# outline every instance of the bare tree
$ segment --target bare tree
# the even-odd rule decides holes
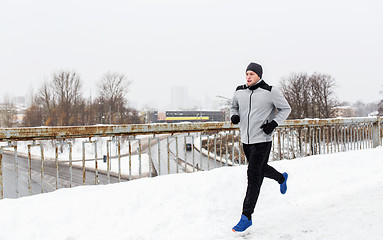
[[[79,107],[83,104],[84,100],[82,96],[81,90],[82,84],[79,76],[76,72],[64,71],[53,74],[52,79],[52,90],[54,95],[53,100],[54,103],[57,107],[58,113],[59,125],[74,125],[80,123],[79,118],[81,113]]]
[[[32,98],[33,100],[31,105],[27,111],[24,120],[24,126],[38,126],[45,125],[49,126],[62,125],[84,125],[102,123],[141,123],[141,117],[137,110],[127,107],[127,102],[125,98],[128,88],[131,83],[124,74],[114,73],[110,72],[106,73],[99,83],[99,95],[93,102],[91,98],[86,100],[82,97],[81,88],[81,80],[79,76],[76,72],[64,71],[53,73],[51,79],[43,83],[39,90],[37,95]]]
[[[4,127],[13,127],[15,123],[16,117],[16,109],[14,104],[10,99],[8,95],[7,94],[4,98],[3,102],[0,106],[0,125]]]
[[[41,115],[40,117],[42,122],[47,125],[56,125],[56,121],[51,121],[53,120],[52,111],[55,111],[55,104],[53,96],[54,95],[53,91],[52,84],[46,80],[39,89],[39,90],[33,101],[34,107],[30,110],[35,110],[39,109],[39,111]],[[55,120],[57,120],[56,117]]]
[[[310,75],[306,73],[295,73],[281,80],[282,91],[292,109],[289,119],[314,118],[328,118],[333,116],[333,108],[336,104],[336,100],[334,91],[335,83],[334,79],[329,75],[317,73]]]
[[[335,80],[330,75],[326,74],[315,73],[310,76],[310,80],[312,87],[312,94],[314,102],[313,106],[315,106],[315,112],[313,113],[314,117],[324,118],[328,118],[332,117],[334,112],[333,109],[337,102],[335,98],[334,87],[335,89]]]
[[[107,72],[100,81],[98,85],[98,96],[97,100],[99,105],[99,117],[106,119],[108,123],[121,123],[125,121],[122,118],[122,113],[126,111],[126,107],[127,102],[125,98],[129,87],[131,83],[127,78],[125,74],[114,72]]]
[[[37,98],[38,102],[42,104],[48,111],[52,108],[54,104],[53,97],[52,85],[49,82],[45,81],[41,87],[40,87]]]
[[[30,127],[41,126],[45,124],[45,122],[42,118],[41,116],[43,115],[43,108],[35,102],[33,102],[29,108],[26,111],[25,115],[23,119],[23,125],[27,127]]]
[[[298,119],[303,118],[307,115],[309,104],[310,91],[309,90],[309,76],[305,73],[292,73],[289,77],[282,79],[281,84],[283,93],[290,105],[292,110],[289,116],[290,119]]]
[[[24,123],[28,126],[33,126],[46,125],[50,126],[59,125],[73,125],[84,124],[84,119],[85,117],[83,113],[85,108],[84,100],[81,91],[81,81],[79,76],[76,72],[66,71],[58,71],[60,72],[53,73],[50,81],[45,81],[39,89],[37,96],[33,97],[33,101],[31,107],[28,109]],[[39,115],[39,119],[35,118]]]
[[[142,119],[139,113],[136,109],[131,108],[127,108],[122,117],[123,117],[123,123],[134,124],[138,124],[143,123],[144,119]]]

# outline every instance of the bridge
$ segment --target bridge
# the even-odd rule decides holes
[[[61,188],[67,188],[83,185],[91,185],[106,184],[133,180],[139,178],[170,174],[210,170],[222,166],[235,166],[247,164],[240,143],[240,133],[237,125],[226,122],[203,122],[195,123],[112,125],[18,128],[0,128],[0,198],[15,198],[52,191]],[[324,154],[377,147],[382,145],[382,117],[369,117],[367,118],[307,119],[299,120],[287,120],[277,128],[273,137],[273,145],[269,160],[273,161],[319,154]]]

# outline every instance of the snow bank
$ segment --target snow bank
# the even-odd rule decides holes
[[[102,186],[83,186],[70,189],[61,189],[54,192],[17,199],[5,199],[0,201],[0,239],[61,239],[65,240],[90,239],[201,239],[205,240],[228,239],[300,239],[304,240],[315,239],[335,240],[366,239],[376,239],[383,234],[382,222],[383,218],[383,147],[373,149],[315,156],[269,163],[277,169],[290,172],[287,195],[279,194],[279,184],[269,179],[265,179],[253,219],[253,225],[246,233],[234,233],[230,230],[239,220],[242,203],[246,188],[246,166],[234,167],[225,167],[207,172],[199,172],[191,174],[177,174]]]

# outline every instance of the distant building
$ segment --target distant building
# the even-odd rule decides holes
[[[174,110],[162,112],[156,110],[150,111],[142,112],[146,123],[161,123],[168,122],[166,123],[189,122],[222,122],[227,121],[226,117],[227,113],[223,110],[202,110],[204,111],[196,110]]]
[[[158,122],[165,122],[166,120],[166,112],[159,112],[158,115]]]
[[[148,123],[157,123],[158,121],[158,111],[147,111],[146,113],[146,117],[145,122]]]
[[[156,110],[154,111],[148,111],[140,113],[144,116],[145,120],[145,123],[154,123],[158,122],[158,111]]]
[[[191,122],[221,122],[225,121],[225,111],[166,111],[166,117],[165,121],[169,123],[180,122],[186,122],[184,121]]]
[[[349,106],[338,106],[333,108],[334,112],[334,117],[355,117],[355,109],[353,107]]]
[[[1,103],[0,106],[0,127],[9,127],[20,126],[23,122],[24,117],[27,109],[23,106],[10,104]]]
[[[25,115],[25,114],[27,110],[28,109],[22,106],[16,106],[16,111],[15,122],[13,122],[17,125],[22,125]]]

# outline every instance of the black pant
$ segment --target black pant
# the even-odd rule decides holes
[[[267,164],[272,144],[272,142],[262,142],[264,143],[248,144],[243,144],[244,153],[248,161],[248,168],[247,173],[248,183],[247,190],[243,205],[243,210],[242,214],[246,216],[250,219],[253,212],[260,192],[260,188],[262,184],[264,177],[270,178],[276,180],[279,184],[283,183],[284,179],[283,175]]]

